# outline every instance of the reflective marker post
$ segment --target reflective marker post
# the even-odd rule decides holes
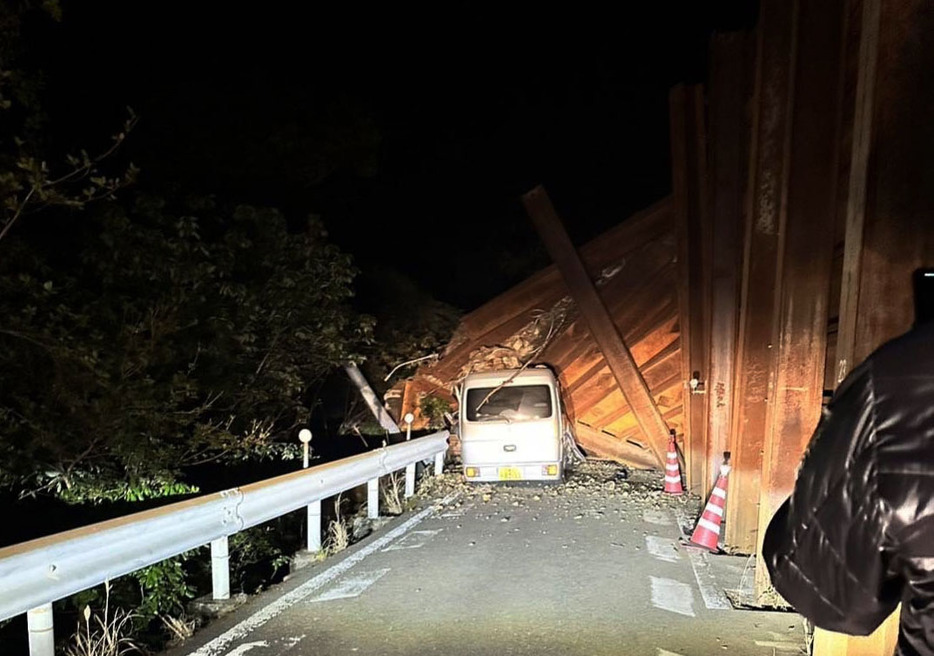
[[[52,604],[48,603],[28,611],[27,617],[29,652],[30,656],[54,656],[54,633]]]
[[[307,542],[306,547],[308,552],[313,553],[320,551],[322,547],[321,530],[321,501],[317,500],[308,505],[306,509]],[[312,438],[312,434],[310,430],[306,428],[299,431],[299,439],[303,445],[303,469],[309,468],[310,454],[310,442]]]
[[[229,552],[228,537],[225,536],[211,541],[211,556],[213,599],[218,600],[225,600],[230,598],[229,565]]]
[[[379,478],[368,480],[367,485],[367,517],[370,519],[377,519],[379,516]]]
[[[415,484],[416,464],[413,462],[406,466],[405,473],[405,490],[404,495],[406,499],[413,496],[415,492]],[[414,420],[414,416],[412,413],[408,413],[403,417],[406,424],[406,439],[408,442],[411,438],[411,425]]]

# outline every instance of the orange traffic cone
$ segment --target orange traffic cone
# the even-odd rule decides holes
[[[670,436],[667,452],[664,488],[664,493],[672,495],[679,495],[683,494],[683,490],[674,431],[672,430]]]
[[[731,468],[725,462],[721,467],[719,476],[711,495],[690,539],[690,543],[706,548],[714,553],[719,551],[719,538],[727,492],[727,477]]]

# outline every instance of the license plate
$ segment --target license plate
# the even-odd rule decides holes
[[[522,474],[521,469],[514,467],[500,467],[499,470],[499,480],[522,480]]]

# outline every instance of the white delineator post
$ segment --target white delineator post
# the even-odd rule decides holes
[[[416,463],[413,462],[406,466],[405,475],[405,498],[408,498],[414,495],[415,491],[415,485]],[[406,424],[406,439],[407,441],[411,439],[411,425],[414,419],[414,415],[412,413],[408,413],[403,417]]]
[[[379,516],[379,478],[368,480],[367,485],[367,517],[370,519],[377,519]]]
[[[321,502],[319,500],[313,502],[306,507],[307,542],[306,547],[308,552],[315,553],[321,550],[322,546],[321,531]],[[312,438],[312,434],[310,430],[306,428],[299,431],[299,439],[303,445],[303,469],[309,468],[310,454],[310,442]]]
[[[28,639],[30,656],[54,656],[54,630],[52,605],[49,603],[33,609],[27,612]]]
[[[213,599],[218,600],[230,599],[229,566],[229,553],[228,538],[225,536],[211,541],[211,555],[212,573]]]

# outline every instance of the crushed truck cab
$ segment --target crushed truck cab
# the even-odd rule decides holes
[[[468,481],[560,480],[563,476],[563,416],[558,383],[551,369],[541,366],[520,370],[506,370],[469,374],[463,382],[460,396],[459,427],[464,475]]]

